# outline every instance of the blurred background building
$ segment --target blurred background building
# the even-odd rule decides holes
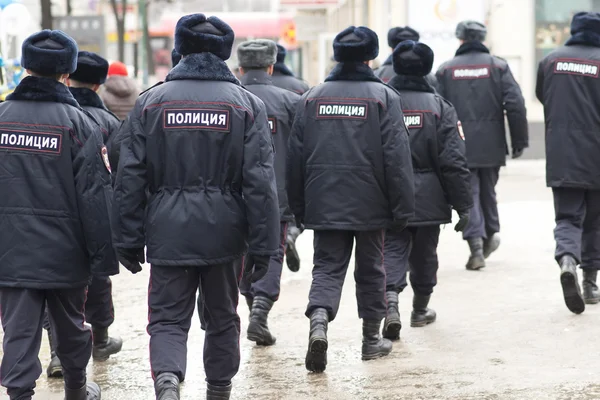
[[[4,10],[0,11],[0,32],[3,59],[20,58],[20,43],[24,37],[42,26],[65,30],[77,39],[81,47],[99,52],[111,60],[122,59],[146,86],[164,78],[170,67],[170,52],[173,46],[173,32],[178,18],[185,14],[200,12],[219,16],[232,26],[236,34],[236,42],[254,38],[270,38],[287,47],[289,51],[287,62],[293,71],[311,84],[321,83],[333,65],[332,54],[332,41],[336,33],[350,25],[367,25],[380,35],[380,56],[376,63],[382,63],[392,50],[387,48],[387,31],[391,26],[408,25],[421,32],[421,40],[433,47],[436,57],[436,66],[452,56],[459,44],[454,35],[456,24],[462,20],[471,19],[486,22],[489,31],[487,43],[493,53],[507,60],[521,86],[528,105],[532,134],[533,153],[543,152],[542,109],[534,94],[537,64],[546,54],[564,43],[569,37],[569,25],[573,14],[579,11],[600,11],[600,0],[0,0],[0,7],[17,2],[26,7],[29,16],[12,24],[19,26],[6,35]],[[234,53],[229,63],[233,69],[237,63]],[[123,46],[119,46],[119,37],[123,39]]]

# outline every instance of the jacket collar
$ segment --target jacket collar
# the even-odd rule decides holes
[[[325,80],[325,82],[332,81],[373,81],[383,83],[380,79],[375,76],[373,70],[367,65],[360,62],[341,62],[334,67],[330,74]]]
[[[258,70],[250,70],[244,74],[241,78],[241,82],[243,86],[250,85],[274,85],[270,77],[267,72]]]
[[[290,76],[294,76],[293,72],[289,69],[285,63],[278,63],[274,64],[274,72],[277,72],[282,75]]]
[[[184,56],[180,62],[168,74],[165,81],[180,80],[196,80],[219,81],[229,82],[240,85],[239,81],[232,73],[222,59],[211,53],[197,53]]]
[[[382,65],[392,65],[393,63],[393,54],[390,54],[387,58]]]
[[[81,88],[69,87],[69,90],[73,96],[80,106],[86,106],[98,108],[105,109],[105,106],[98,94],[92,90],[87,88]]]
[[[63,103],[68,104],[77,108],[81,108],[67,87],[54,79],[30,76],[22,80],[12,93],[6,99],[7,101],[16,100],[29,101],[52,102]]]
[[[456,56],[457,56],[469,53],[490,53],[489,49],[482,43],[478,41],[471,41],[463,43],[456,52]]]
[[[404,90],[409,91],[435,93],[434,89],[427,81],[424,77],[413,76],[403,75],[395,75],[387,84],[398,91]]]
[[[583,45],[595,47],[600,47],[600,35],[596,33],[589,31],[582,31],[575,34],[566,42],[565,46],[579,45]]]

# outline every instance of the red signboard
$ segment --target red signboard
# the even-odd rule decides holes
[[[339,5],[339,0],[280,0],[280,6],[285,7],[313,8],[321,8],[335,6]]]

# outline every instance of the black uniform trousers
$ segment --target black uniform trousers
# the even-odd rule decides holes
[[[227,385],[238,371],[240,362],[239,338],[240,334],[240,319],[237,313],[239,282],[242,271],[242,259],[224,264],[193,267],[164,266],[152,265],[149,287],[149,323],[147,329],[150,336],[150,361],[153,378],[164,372],[170,372],[176,374],[182,382],[185,378],[187,363],[187,339],[196,303],[196,294],[199,288],[202,302],[201,318],[205,325],[204,364],[207,382],[217,385]]]
[[[575,258],[580,265],[582,269],[600,270],[600,191],[570,188],[553,188],[556,227],[554,233],[556,244],[555,258],[558,262],[561,257],[568,254]]]
[[[243,277],[240,283],[240,293],[247,298],[253,298],[257,296],[265,297],[273,301],[277,301],[280,293],[280,284],[282,272],[283,260],[286,248],[287,226],[287,222],[282,222],[280,228],[280,246],[277,255],[270,257],[269,269],[266,275],[262,279],[252,284],[247,277]]]
[[[352,231],[320,230],[314,231],[314,265],[312,273],[313,279],[309,295],[309,302],[306,313],[308,318],[316,308],[323,308],[327,310],[330,322],[334,320],[339,309],[343,285],[352,253],[354,241],[356,240],[355,263],[354,275],[356,284],[356,293],[359,318],[372,321],[381,321],[386,315],[386,302],[385,297],[386,277],[383,265],[383,249],[385,229],[373,231]]]
[[[498,211],[495,187],[499,178],[499,167],[471,169],[471,185],[473,200],[473,207],[471,208],[469,222],[463,233],[463,239],[466,240],[478,238],[488,238],[500,231],[499,215]]]
[[[47,306],[53,337],[56,343],[56,351],[61,361],[65,384],[69,389],[78,389],[86,383],[86,370],[92,351],[92,337],[90,329],[84,325],[84,307],[86,296],[86,287],[72,289],[43,290],[16,288],[0,288],[0,309],[4,333],[3,344],[3,355],[0,367],[0,379],[2,386],[6,387],[11,400],[30,400],[34,393],[35,383],[42,371],[38,356],[41,346],[44,311]]]
[[[437,248],[439,241],[440,229],[439,225],[410,227],[399,232],[388,230],[386,234],[384,250],[384,262],[387,278],[386,291],[391,291],[399,293],[407,286],[407,274],[410,269],[410,282],[414,293],[426,296],[430,295],[437,283],[438,260],[437,253]]]

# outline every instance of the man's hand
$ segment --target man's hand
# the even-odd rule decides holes
[[[139,249],[131,248],[133,249],[125,248],[117,248],[117,255],[120,263],[127,269],[132,273],[135,274],[143,270],[142,269],[141,264],[145,263],[145,256],[143,248]]]
[[[250,280],[251,283],[255,283],[264,277],[268,271],[269,268],[270,256],[255,256],[248,254],[245,260],[244,270],[244,274],[245,278]]]
[[[524,151],[524,149],[522,148],[513,148],[512,151],[512,159],[516,159],[522,156]]]
[[[469,211],[457,211],[458,217],[459,215],[459,220],[455,226],[454,228],[456,232],[463,232],[466,227],[469,221]]]

